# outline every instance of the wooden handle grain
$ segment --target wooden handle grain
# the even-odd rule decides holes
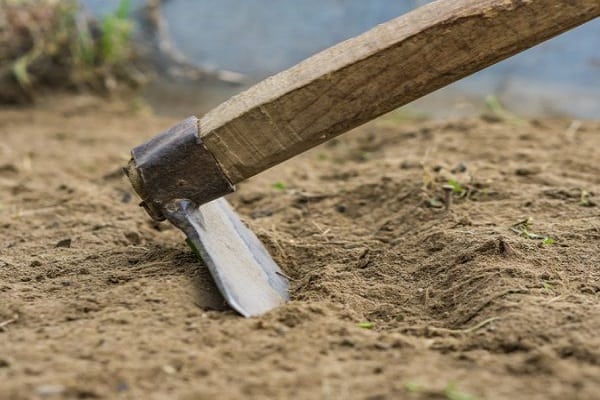
[[[200,121],[201,136],[206,147],[212,152],[227,176],[234,184],[385,113],[600,15],[600,0],[438,0],[315,55],[287,70],[271,77],[229,100],[208,113]]]

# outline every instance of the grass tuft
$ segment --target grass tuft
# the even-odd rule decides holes
[[[144,82],[146,76],[134,65],[135,59],[132,37],[133,22],[130,16],[131,0],[121,0],[114,11],[97,19],[88,18],[81,9],[78,0],[57,1],[51,0],[21,1],[4,2],[0,1],[0,15],[21,15],[22,18],[0,19],[0,87],[0,103],[25,103],[33,101],[37,90],[42,88],[83,89],[91,89],[97,92],[108,92],[114,89],[121,83],[125,86],[136,86]]]
[[[131,0],[121,0],[117,8],[113,13],[103,16],[100,21],[99,53],[102,61],[110,64],[118,62],[127,57],[129,49],[130,37],[132,30],[132,22],[129,18],[131,6]]]

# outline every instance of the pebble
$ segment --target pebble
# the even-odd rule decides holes
[[[35,390],[38,395],[46,397],[59,395],[64,393],[66,389],[63,385],[57,384],[48,384],[46,385],[42,385],[37,387]]]
[[[168,365],[163,365],[162,368],[163,372],[167,373],[165,374],[173,375],[177,373],[177,371],[174,366]]]
[[[467,171],[467,166],[463,163],[462,162],[458,164],[450,171],[454,174],[459,173],[463,173]]]
[[[134,231],[129,231],[124,234],[125,238],[132,244],[134,245],[138,245],[140,244],[142,240],[140,234]]]
[[[67,239],[63,239],[56,243],[55,248],[69,248],[71,247],[72,239],[70,238],[65,238]]]
[[[240,195],[240,200],[245,204],[251,204],[261,200],[264,198],[264,194],[259,192],[252,192],[248,193],[244,193]]]
[[[518,176],[529,176],[538,174],[541,172],[541,168],[537,167],[520,167],[522,168],[517,168],[514,173]]]

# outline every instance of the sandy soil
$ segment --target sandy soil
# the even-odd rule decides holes
[[[204,266],[191,254],[179,232],[165,224],[150,222],[120,172],[130,148],[175,122],[153,116],[135,103],[106,103],[90,98],[48,100],[32,109],[1,109],[0,119],[0,399],[102,398],[189,399],[213,398],[502,399],[598,399],[600,395],[600,213],[600,153],[600,123],[540,120],[417,122],[393,114],[244,183],[230,199],[293,281],[292,303],[259,318],[244,319],[229,311],[215,290]],[[442,188],[451,180],[457,181],[452,196]],[[510,227],[531,217],[528,226]]]

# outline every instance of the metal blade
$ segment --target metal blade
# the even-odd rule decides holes
[[[242,222],[227,201],[223,197],[213,201],[198,207],[189,200],[177,200],[170,203],[164,210],[168,220],[185,233],[206,264],[221,293],[230,306],[245,317],[260,315],[289,301],[288,288],[288,281],[260,241]]]

